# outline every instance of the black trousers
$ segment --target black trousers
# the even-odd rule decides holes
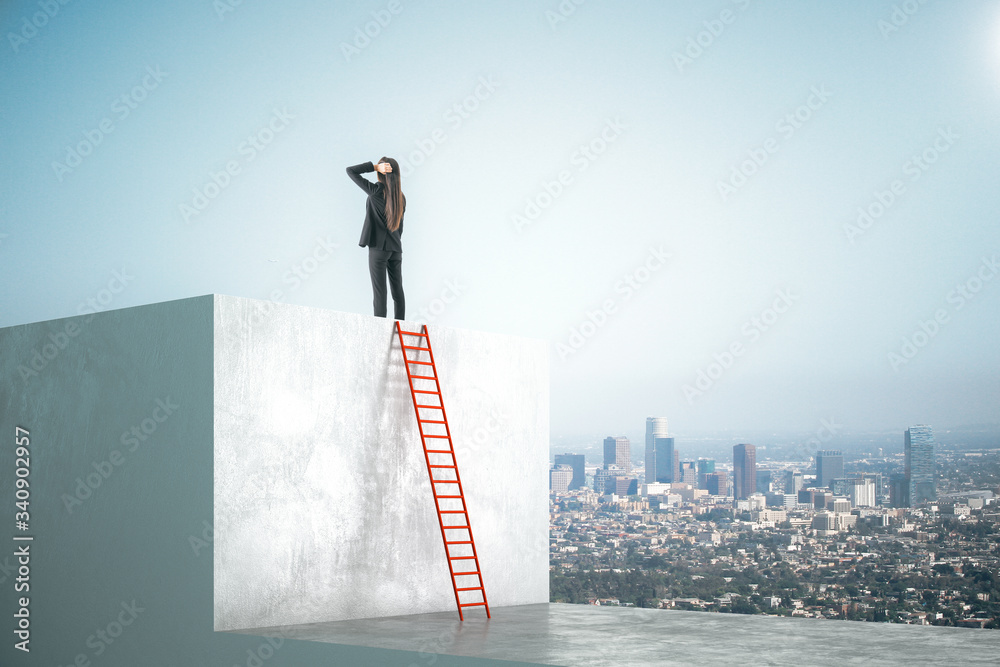
[[[401,270],[402,252],[387,250],[379,250],[369,247],[369,267],[374,297],[373,301],[375,317],[387,317],[386,275],[388,275],[390,288],[394,306],[394,319],[401,320],[405,319],[405,302],[402,284]]]

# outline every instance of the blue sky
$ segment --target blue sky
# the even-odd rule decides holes
[[[260,2],[7,2],[0,11],[0,123],[0,189],[0,327],[72,315],[89,299],[117,308],[211,293],[253,297],[353,312],[372,312],[366,252],[358,246],[364,198],[343,168],[388,154],[405,163],[403,186],[408,201],[403,268],[409,319],[545,339],[552,343],[552,433],[641,433],[646,415],[666,415],[674,432],[733,428],[814,430],[828,417],[852,429],[996,423],[1000,401],[1000,278],[997,274],[1000,149],[1000,7],[996,2],[565,2]]]

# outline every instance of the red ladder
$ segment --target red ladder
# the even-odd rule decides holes
[[[464,620],[462,607],[485,606],[488,619],[490,613],[458,469],[429,338],[426,325],[422,325],[421,333],[403,331],[396,320],[395,325],[402,352],[431,485],[460,620]],[[481,591],[482,601],[462,602],[459,593],[465,591]],[[455,561],[474,561],[475,569],[455,572]],[[478,577],[478,586],[460,586],[457,577]],[[422,338],[427,347],[405,344],[403,336]],[[422,351],[428,354],[429,361],[414,360],[407,357],[407,350],[414,350],[418,357]],[[430,405],[418,402],[418,394],[425,397],[437,396],[438,405]],[[471,554],[466,553],[453,555],[451,548],[467,544],[471,549]],[[435,479],[435,470],[445,474],[449,470],[454,470],[454,479]],[[411,365],[416,365],[430,371],[430,375],[414,374],[411,370]],[[445,524],[445,515],[458,519],[460,515],[464,520],[464,524]],[[469,534],[466,540],[461,535],[449,540],[448,531],[465,531]],[[432,413],[432,419],[421,415],[421,410],[438,411],[439,415]],[[443,433],[425,433],[425,424],[432,430],[443,428]],[[449,503],[456,502],[443,510],[440,502],[442,498]],[[433,383],[420,388],[414,386],[415,379],[418,383],[425,382]],[[457,490],[446,491],[448,485],[456,486]],[[445,485],[444,493],[439,493],[439,485]],[[439,448],[447,442],[447,449]],[[435,464],[431,460],[431,455],[435,456]]]

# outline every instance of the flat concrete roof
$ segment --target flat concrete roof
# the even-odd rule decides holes
[[[466,621],[460,622],[455,611],[248,630],[241,633],[348,645],[421,652],[429,661],[436,654],[569,666],[626,665],[741,664],[796,665],[828,664],[861,665],[937,664],[996,665],[1000,662],[1000,631],[879,623],[600,606],[545,603],[519,606],[491,608],[492,619],[488,620],[480,607],[466,611]]]

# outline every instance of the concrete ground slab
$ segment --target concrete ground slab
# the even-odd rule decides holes
[[[790,665],[997,665],[1000,646],[1000,632],[987,630],[697,612],[562,604],[553,603],[504,607],[492,610],[492,620],[478,613],[460,622],[455,613],[433,613],[258,629],[244,633],[267,636],[273,634],[302,640],[420,652],[416,666],[433,665],[439,654],[516,661],[526,663],[585,667],[603,665],[682,665],[703,664]]]

